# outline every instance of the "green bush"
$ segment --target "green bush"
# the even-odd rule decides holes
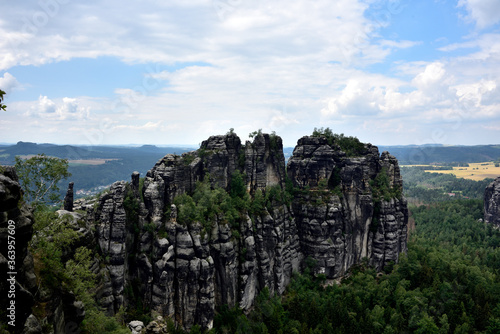
[[[334,134],[331,129],[327,127],[328,128],[315,128],[312,134],[313,137],[325,137],[329,145],[335,144],[339,146],[341,150],[345,152],[347,156],[358,156],[362,154],[365,150],[365,145],[359,141],[358,137],[346,136],[343,133],[339,134]]]
[[[201,223],[205,232],[210,232],[216,220],[230,224],[233,228],[237,230],[243,213],[249,209],[250,205],[250,198],[246,191],[246,187],[243,176],[238,170],[232,176],[229,194],[224,189],[217,187],[212,188],[209,177],[205,177],[204,181],[197,182],[195,190],[192,196],[185,194],[174,197],[174,203],[177,207],[177,219],[179,223],[188,225],[197,222]]]

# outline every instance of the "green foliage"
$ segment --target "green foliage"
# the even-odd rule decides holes
[[[184,165],[188,166],[189,165],[195,160],[196,156],[195,154],[187,153],[186,153],[182,155],[182,160]]]
[[[2,90],[0,88],[0,109],[4,111],[7,109],[7,106],[4,104],[2,102],[4,98],[4,96],[6,93]]]
[[[63,256],[67,257],[71,252],[73,244],[78,235],[71,225],[72,215],[66,215],[58,219],[57,213],[51,211],[47,208],[39,206],[35,212],[34,217],[35,218],[34,231],[35,238],[31,241],[31,248],[32,252],[41,262],[39,268],[42,280],[44,285],[51,289],[55,289],[60,287],[61,282],[66,282],[68,279],[67,272],[63,260]]]
[[[245,154],[245,147],[243,146],[240,151],[238,157],[238,166],[242,169],[246,168],[245,167],[245,163],[246,159]]]
[[[85,317],[81,327],[82,333],[112,333],[117,334],[128,332],[121,326],[119,317],[107,317],[97,304],[95,300],[95,289],[97,281],[97,277],[91,269],[96,254],[90,249],[82,246],[74,249],[74,245],[78,235],[72,222],[73,218],[70,214],[60,217],[47,207],[38,206],[34,214],[35,221],[34,228],[35,236],[30,246],[30,250],[34,258],[35,268],[40,274],[41,284],[45,290],[73,292],[78,300],[83,301],[85,308]]]
[[[270,147],[271,151],[276,151],[278,148],[278,137],[275,131],[272,131],[272,132],[269,137],[270,139]]]
[[[264,214],[266,206],[266,200],[264,195],[261,189],[259,189],[255,191],[250,207],[250,212],[252,215],[256,215],[258,216],[262,214]]]
[[[139,217],[140,205],[138,199],[134,195],[133,190],[129,187],[127,187],[127,192],[124,199],[123,204],[125,210],[127,227],[132,233],[137,234],[140,232],[139,225]]]
[[[254,138],[254,137],[262,135],[262,129],[258,129],[257,131],[252,131],[254,132],[249,133],[249,138]]]
[[[146,324],[153,320],[150,313],[150,309],[144,305],[141,290],[140,292],[141,283],[139,279],[135,278],[125,286],[124,293],[128,301],[128,306],[126,311],[125,320],[127,322],[134,320],[139,320]]]
[[[43,154],[40,154],[27,159],[23,159],[17,156],[15,158],[15,167],[22,187],[25,193],[24,200],[31,203],[35,206],[41,204],[56,202],[59,198],[59,194],[58,182],[72,175],[68,171],[68,161],[65,159],[61,159],[53,157],[49,157]]]
[[[239,198],[244,199],[247,195],[246,186],[244,176],[239,170],[236,170],[233,174],[231,179],[230,188],[230,196],[233,198]]]
[[[266,206],[269,212],[271,212],[273,207],[280,205],[290,205],[292,200],[292,194],[288,193],[286,189],[282,189],[280,185],[278,184],[266,188],[265,195],[265,200]]]
[[[213,154],[213,150],[209,150],[200,147],[197,151],[196,151],[199,157],[203,159],[204,158],[208,156]]]
[[[378,202],[382,200],[389,201],[393,198],[402,198],[402,191],[399,187],[393,186],[391,188],[390,182],[390,178],[388,174],[387,169],[383,167],[373,180],[370,180],[370,186],[372,191],[374,202]]]
[[[192,196],[185,194],[180,195],[174,198],[174,203],[177,207],[177,219],[180,224],[190,224],[196,222],[201,223],[206,233],[210,231],[214,222],[217,220],[228,223],[235,229],[238,229],[242,213],[247,211],[250,206],[250,198],[247,193],[243,175],[239,171],[235,171],[232,177],[229,194],[224,189],[217,187],[212,188],[209,177],[206,177],[204,181],[198,182]]]
[[[341,150],[345,152],[347,156],[358,156],[362,154],[365,149],[365,145],[359,141],[358,137],[346,136],[343,133],[339,134],[334,134],[331,129],[327,127],[328,128],[314,128],[312,135],[314,137],[325,137],[329,145],[337,144],[341,149]]]
[[[139,180],[139,193],[141,198],[141,202],[144,202],[143,191],[144,187],[145,177],[141,177]]]
[[[4,101],[4,96],[6,93],[2,90],[0,90],[0,110],[4,110],[5,111],[7,106],[3,104],[2,103],[3,99]]]

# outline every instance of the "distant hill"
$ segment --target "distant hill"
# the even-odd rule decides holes
[[[193,150],[195,148],[177,147],[159,147],[152,145],[145,145],[138,147],[114,146],[82,146],[42,144],[27,142],[19,142],[14,145],[0,145],[0,165],[14,165],[16,156],[26,156],[44,153],[46,155],[70,160],[69,172],[73,175],[59,186],[65,194],[67,183],[71,181],[75,182],[75,191],[84,190],[86,194],[92,189],[102,186],[109,185],[118,180],[129,180],[132,172],[137,171],[143,176],[160,159],[167,154],[171,153],[180,154]]]
[[[379,146],[379,152],[388,151],[398,159],[400,165],[417,164],[446,163],[466,163],[492,161],[500,160],[500,145],[487,145],[465,146],[424,145],[420,146],[412,145],[407,146]]]

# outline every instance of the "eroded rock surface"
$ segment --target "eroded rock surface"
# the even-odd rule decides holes
[[[22,191],[15,170],[9,167],[1,167],[0,178],[0,298],[1,315],[3,323],[10,323],[8,329],[14,333],[22,333],[25,322],[32,333],[37,333],[39,325],[31,310],[34,300],[33,295],[36,291],[37,282],[34,270],[33,259],[28,249],[28,244],[32,237],[33,214],[30,207],[22,203]],[[8,316],[13,314],[13,318]],[[11,302],[15,303],[12,307]],[[13,309],[12,313],[9,309]]]
[[[199,150],[178,156],[168,155],[158,161],[141,182],[137,173],[132,174],[132,182],[116,182],[94,208],[86,207],[88,215],[96,224],[97,243],[105,261],[99,301],[112,315],[123,305],[134,305],[139,297],[144,306],[162,316],[173,319],[187,330],[195,324],[207,329],[212,327],[216,307],[225,304],[249,310],[260,290],[268,288],[271,294],[283,294],[294,272],[303,269],[308,258],[314,260],[316,273],[333,279],[342,276],[354,265],[366,258],[378,271],[391,262],[398,262],[400,252],[406,251],[408,210],[401,194],[402,183],[397,160],[387,152],[379,153],[377,147],[368,144],[355,156],[349,156],[335,143],[329,143],[325,137],[304,137],[300,139],[286,168],[281,138],[275,135],[259,134],[244,146],[234,133],[223,136],[214,136],[203,142]],[[177,195],[194,193],[197,182],[209,178],[212,187],[218,187],[230,192],[232,178],[237,170],[243,175],[247,192],[251,197],[264,196],[268,200],[262,208],[241,213],[238,227],[232,226],[220,215],[214,216],[208,227],[198,222],[187,224],[179,221],[178,209],[173,203]],[[288,195],[274,198],[272,192]],[[385,184],[384,193],[379,184]]]
[[[493,182],[489,184],[485,190],[484,199],[484,218],[486,222],[493,224],[500,227],[500,176],[493,181]]]

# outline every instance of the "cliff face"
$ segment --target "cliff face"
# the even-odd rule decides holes
[[[199,150],[178,156],[166,155],[148,172],[142,185],[137,174],[132,175],[132,183],[116,182],[108,193],[102,196],[96,209],[89,209],[89,216],[97,225],[97,240],[105,262],[100,302],[111,314],[140,298],[145,307],[171,318],[187,329],[196,324],[211,329],[216,306],[224,304],[249,309],[259,291],[266,287],[273,293],[282,294],[295,271],[302,270],[307,257],[316,261],[315,271],[333,279],[341,276],[365,257],[379,270],[391,262],[397,262],[400,253],[406,251],[406,226],[408,218],[406,202],[401,196],[402,181],[396,159],[384,151],[380,157],[377,147],[368,145],[355,157],[349,157],[335,144],[322,137],[302,137],[286,167],[281,138],[275,135],[260,134],[243,145],[235,134],[214,136],[203,142]],[[229,224],[223,214],[213,216],[209,225],[199,222],[185,223],[178,220],[179,209],[173,204],[176,197],[182,194],[193,194],[198,181],[209,180],[212,187],[231,191],[233,177],[238,170],[243,175],[247,193],[256,200],[260,195],[266,197],[266,204],[258,210],[242,210],[236,224]]]
[[[22,192],[14,169],[7,167],[1,167],[5,168],[0,174],[0,274],[0,290],[1,296],[0,301],[2,322],[8,323],[9,329],[14,333],[21,333],[27,320],[31,313],[31,307],[34,301],[33,296],[37,284],[32,257],[28,250],[28,244],[32,237],[33,216],[30,207],[22,204]]]
[[[500,176],[493,181],[493,182],[489,184],[485,190],[484,199],[484,218],[486,222],[493,224],[500,227]]]

